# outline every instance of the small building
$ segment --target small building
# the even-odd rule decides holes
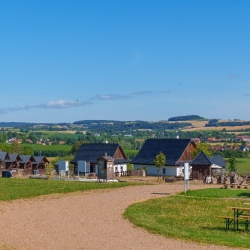
[[[12,171],[12,175],[14,176],[18,173],[19,165],[19,161],[21,161],[22,160],[19,154],[9,154],[9,159],[5,160],[5,170],[7,170]]]
[[[33,156],[29,155],[20,155],[21,159],[18,163],[19,163],[19,165],[18,169],[23,169],[25,175],[32,175],[33,173],[32,167],[32,163],[36,161],[35,160]]]
[[[1,169],[5,169],[5,164],[6,160],[9,160],[10,158],[8,153],[6,152],[4,152],[0,150],[0,167]]]
[[[191,164],[192,168],[192,179],[195,180],[202,180],[207,176],[211,176],[212,170],[211,165],[212,167],[213,163],[211,159],[202,151],[192,160]]]
[[[5,170],[6,168],[6,160],[9,160],[10,158],[8,153],[6,152],[4,152],[0,150],[0,175],[2,175],[2,170]]]
[[[240,150],[244,152],[248,152],[249,151],[249,147],[245,145],[241,145],[243,146],[240,146]]]
[[[105,155],[97,159],[98,165],[98,177],[99,181],[102,180],[106,180],[106,181],[110,179],[114,179],[114,159],[106,154]]]
[[[126,171],[127,171],[127,163],[129,163],[129,161],[126,156],[122,148],[119,144],[97,143],[90,143],[88,144],[82,144],[79,148],[75,155],[74,159],[70,162],[75,165],[74,166],[74,173],[77,174],[78,172],[78,162],[80,161],[84,161],[88,162],[90,166],[89,168],[89,172],[97,175],[98,173],[98,162],[98,158],[103,157],[101,156],[107,155],[113,158],[114,160],[114,172],[120,174]]]
[[[154,164],[154,160],[156,156],[161,152],[165,155],[166,159],[166,164],[162,168],[162,175],[167,176],[178,176],[183,175],[184,163],[189,163],[192,159],[192,153],[196,146],[194,142],[190,139],[147,139],[141,149],[134,159],[133,159],[131,163],[134,164],[134,170],[145,168],[148,175],[154,175],[154,176],[158,175],[157,167]]]
[[[46,169],[47,167],[50,163],[48,159],[44,156],[34,156],[35,161],[33,162],[32,163],[32,171],[34,172],[35,170],[39,171],[40,176],[41,175],[45,175],[46,173]]]

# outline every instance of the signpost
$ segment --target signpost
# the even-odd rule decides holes
[[[184,163],[184,192],[186,195],[186,190],[189,190],[189,163]]]

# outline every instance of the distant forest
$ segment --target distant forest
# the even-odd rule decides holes
[[[241,126],[250,125],[250,121],[234,121],[222,122],[218,122],[218,120],[216,119],[212,119],[214,120],[210,120],[205,126],[206,127],[212,127],[225,126],[223,127],[228,126]]]
[[[206,119],[197,115],[187,115],[185,116],[178,116],[169,118],[168,121],[180,121],[195,120],[204,120]]]
[[[80,121],[74,122],[74,124],[79,125],[84,125],[84,127],[91,131],[100,131],[104,132],[115,131],[126,130],[124,131],[141,130],[167,130],[178,129],[183,128],[188,126],[192,126],[192,124],[190,123],[180,123],[158,122],[136,121],[131,122],[129,121],[122,121],[102,120],[84,120]]]

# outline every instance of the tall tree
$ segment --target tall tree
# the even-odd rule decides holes
[[[197,142],[196,147],[192,153],[193,158],[194,158],[201,152],[199,151],[203,151],[206,155],[210,157],[211,155],[212,157],[212,153],[207,143],[198,143]]]
[[[23,150],[21,146],[16,139],[14,142],[13,140],[12,147],[12,153],[22,154],[23,152]]]
[[[160,172],[161,168],[166,164],[166,156],[160,151],[158,155],[157,154],[154,160],[154,162],[155,166],[159,169],[157,170],[158,172],[158,179],[159,181]]]
[[[237,164],[236,159],[234,156],[230,156],[232,157],[229,159],[229,166],[228,167],[229,171],[236,171]]]
[[[71,154],[75,154],[77,152],[81,145],[85,143],[85,141],[76,141],[73,146],[71,150],[70,151]]]

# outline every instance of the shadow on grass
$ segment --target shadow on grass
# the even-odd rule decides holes
[[[170,193],[162,193],[152,192],[154,193],[150,193],[152,194],[165,195],[170,195]]]
[[[238,228],[238,230],[234,229],[235,228],[231,228],[228,230],[227,231],[225,227],[212,227],[214,228],[208,227],[202,227],[200,228],[206,230],[210,231],[214,231],[227,232],[242,233],[250,233],[250,231],[249,230],[245,230],[243,227],[245,226],[243,225],[242,224],[242,228]]]
[[[241,193],[236,196],[245,197],[246,197],[250,198],[250,192],[248,193]]]

